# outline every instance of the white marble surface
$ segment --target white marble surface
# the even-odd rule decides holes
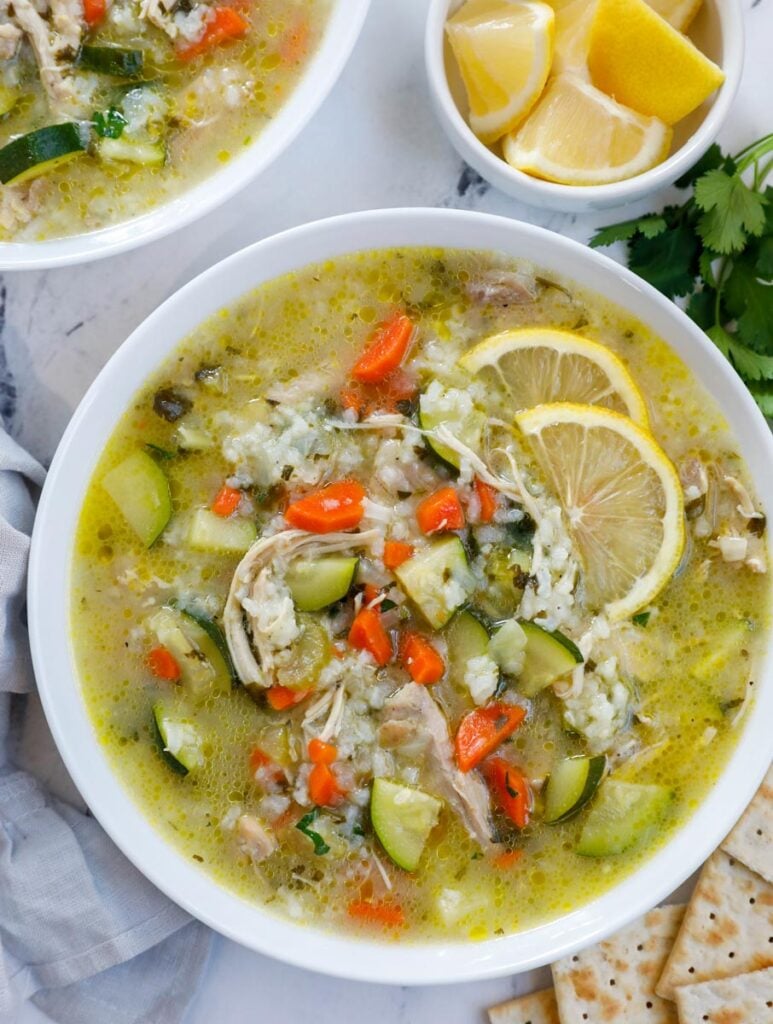
[[[585,242],[595,226],[638,213],[638,208],[587,218],[547,213],[522,206],[485,185],[463,167],[435,121],[425,88],[422,42],[426,0],[375,0],[352,61],[314,122],[264,177],[203,221],[145,249],[81,268],[4,276],[0,290],[0,413],[11,432],[40,459],[48,463],[71,413],[99,369],[136,325],[163,299],[208,266],[249,243],[293,225],[342,212],[378,207],[430,205],[477,209],[528,220]],[[482,1020],[485,1006],[537,985],[537,975],[439,988],[402,989],[333,980],[279,964],[217,937],[205,977],[188,1013],[186,1024],[209,1024],[213,1019],[283,1024],[310,1019],[317,1024],[344,1024],[365,1019],[394,1022],[460,1024]],[[747,16],[746,69],[742,88],[721,142],[732,151],[771,129],[773,0],[741,0]],[[38,1024],[48,1018],[29,1007],[19,1017],[19,1024]]]

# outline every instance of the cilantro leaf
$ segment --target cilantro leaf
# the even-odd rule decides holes
[[[716,290],[704,286],[703,290],[692,294],[686,308],[686,312],[696,324],[705,331],[715,323],[716,295]]]
[[[682,296],[692,291],[697,267],[699,241],[689,225],[680,224],[653,238],[648,238],[638,235],[630,242],[629,268],[669,297]]]
[[[761,234],[765,226],[765,197],[749,188],[739,176],[732,177],[723,170],[715,169],[705,174],[696,182],[694,193],[696,205],[704,212],[698,223],[698,231],[706,245],[722,254],[728,254],[743,249],[749,235],[756,236]]]
[[[727,359],[729,355],[733,342],[732,337],[724,327],[715,324],[706,330],[706,333],[709,337],[720,350]]]
[[[721,258],[719,254],[708,248],[704,247],[701,252],[699,259],[699,272],[705,283],[712,288],[717,288],[717,283],[713,265],[717,260]]]
[[[730,357],[739,374],[747,381],[773,381],[773,356],[760,354],[755,352],[744,346],[735,342],[731,342],[730,349]]]
[[[665,219],[662,215],[651,214],[640,218],[614,224],[598,230],[589,243],[591,247],[605,247],[620,241],[627,241],[633,238],[637,233],[642,234],[646,238],[653,238],[665,231],[668,225]]]
[[[757,256],[756,269],[759,278],[765,281],[770,281],[773,277],[773,233],[761,239]]]
[[[651,611],[644,611],[634,614],[632,617],[632,622],[636,625],[642,628],[646,627],[651,616]]]
[[[732,269],[724,286],[723,298],[729,314],[737,320],[737,330],[741,342],[759,352],[773,352],[773,284],[764,282],[758,278],[754,254],[745,253],[734,260]]]
[[[749,385],[750,392],[765,416],[770,418],[773,417],[773,382],[768,381],[762,383]]]
[[[723,168],[728,162],[728,158],[724,157],[718,144],[714,143],[706,152],[696,164],[674,183],[679,188],[684,189],[694,184],[695,181],[709,171],[719,168]]]
[[[319,808],[315,808],[306,814],[297,822],[295,827],[305,835],[312,841],[315,855],[325,855],[330,851],[330,847],[324,840],[321,835],[310,827],[318,817],[319,812]]]
[[[103,138],[115,139],[120,138],[127,124],[127,120],[119,110],[112,105],[105,113],[97,111],[92,115],[92,123],[97,134]]]

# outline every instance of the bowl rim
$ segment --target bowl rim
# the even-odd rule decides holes
[[[462,115],[451,93],[445,69],[444,48],[444,31],[449,9],[459,0],[430,0],[425,27],[425,65],[430,91],[446,132],[463,157],[473,163],[482,176],[495,185],[506,180],[520,199],[535,205],[561,209],[564,205],[574,210],[592,202],[600,207],[611,207],[635,200],[672,184],[701,158],[715,140],[728,114],[740,86],[744,60],[744,21],[740,0],[714,0],[719,21],[723,53],[720,65],[727,76],[702,123],[683,145],[660,164],[631,178],[605,185],[574,186],[544,181],[512,167],[480,141]]]
[[[356,213],[310,223],[263,240],[216,264],[171,296],[136,329],[100,372],[78,407],[58,447],[43,491],[32,536],[28,590],[28,611],[32,657],[42,703],[57,746],[74,781],[98,821],[144,876],[194,916],[234,941],[294,965],[353,980],[410,985],[476,980],[535,968],[597,941],[649,910],[682,883],[719,844],[752,797],[773,756],[773,737],[768,726],[773,709],[773,647],[769,648],[741,736],[722,775],[692,817],[633,873],[593,901],[546,924],[484,942],[383,943],[348,937],[295,924],[233,894],[186,859],[150,823],[108,764],[86,711],[75,669],[67,612],[73,533],[85,490],[106,436],[149,374],[200,321],[264,281],[306,265],[348,253],[404,245],[500,251],[532,260],[623,307],[665,338],[721,406],[750,469],[765,509],[773,509],[773,480],[765,470],[773,460],[773,438],[763,417],[735,372],[697,326],[669,300],[610,258],[545,229],[500,217],[465,211],[414,208]]]
[[[212,212],[256,179],[289,147],[321,107],[343,72],[363,28],[371,0],[333,0],[319,46],[283,106],[251,143],[221,168],[163,203],[138,216],[92,231],[34,242],[0,242],[0,271],[40,270],[83,264],[120,254],[163,238]]]

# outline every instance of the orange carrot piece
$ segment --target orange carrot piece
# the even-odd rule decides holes
[[[94,27],[103,21],[107,11],[107,7],[106,0],[83,0],[83,9],[84,19],[89,28]]]
[[[376,383],[381,381],[398,368],[407,354],[414,331],[414,324],[403,312],[395,312],[389,319],[378,327],[365,351],[356,362],[352,370],[352,375],[356,380],[367,383]]]
[[[514,849],[502,853],[493,858],[493,865],[500,870],[506,870],[512,867],[522,859],[524,851],[521,849]]]
[[[304,700],[309,694],[311,690],[295,690],[279,685],[274,685],[266,690],[266,698],[271,708],[275,710],[284,710],[296,705]]]
[[[392,540],[385,541],[383,556],[382,560],[385,567],[390,570],[396,569],[406,561],[411,558],[414,552],[413,546],[404,542]]]
[[[309,775],[308,784],[310,798],[315,805],[322,806],[329,806],[337,802],[343,794],[328,764],[323,763],[315,763]]]
[[[368,651],[380,666],[386,665],[392,659],[392,647],[390,639],[381,621],[381,617],[377,608],[369,608],[365,607],[356,616],[351,626],[348,636],[349,645],[355,649]]]
[[[308,51],[310,30],[309,22],[301,12],[295,20],[293,24],[284,34],[280,43],[279,51],[282,62],[287,65],[298,64],[304,59]]]
[[[165,646],[159,646],[152,649],[149,653],[147,659],[147,663],[150,670],[157,678],[169,681],[175,682],[179,680],[181,676],[181,670],[177,661],[170,651]]]
[[[476,477],[474,483],[475,492],[478,499],[479,509],[479,521],[483,524],[487,524],[491,522],[497,509],[496,493],[495,489],[488,484]]]
[[[269,777],[274,781],[278,782],[284,779],[284,774],[280,766],[259,747],[255,747],[250,753],[249,758],[249,765],[250,771],[253,776],[262,769],[266,770],[264,778]]]
[[[359,390],[353,387],[346,387],[340,389],[339,398],[341,405],[344,409],[350,409],[354,411],[358,417],[362,415],[364,407],[364,402],[363,397]]]
[[[403,911],[399,904],[386,902],[375,902],[367,900],[353,900],[348,904],[347,911],[350,917],[374,924],[391,927],[398,927],[405,924],[405,919]]]
[[[425,685],[436,683],[441,679],[445,670],[445,665],[441,656],[425,637],[418,633],[412,632],[406,632],[401,639],[399,650],[400,660],[409,673],[414,682]]]
[[[426,534],[430,534],[441,531],[462,529],[465,524],[464,513],[458,496],[453,487],[448,486],[440,489],[422,500],[417,507],[416,512],[417,521],[421,530]]]
[[[484,765],[484,773],[497,803],[510,820],[521,830],[529,823],[531,803],[531,792],[528,782],[521,771],[500,757],[495,757]]]
[[[337,749],[334,745],[315,737],[308,743],[308,753],[310,761],[315,764],[330,765],[334,763],[337,757]]]
[[[199,40],[191,44],[177,49],[177,56],[180,60],[189,61],[209,51],[223,42],[244,36],[250,27],[249,22],[231,7],[222,7],[212,8],[212,16],[206,23],[203,34]]]
[[[285,511],[285,520],[293,527],[315,533],[325,533],[352,529],[358,525],[364,513],[365,489],[356,481],[342,481],[325,487],[291,503]]]
[[[373,601],[379,596],[380,592],[378,587],[371,583],[366,583],[363,592],[364,603],[367,605]]]
[[[469,713],[462,719],[455,740],[456,758],[460,771],[467,772],[474,768],[500,744],[512,734],[525,718],[526,712],[523,707],[502,702],[494,702]]]
[[[218,492],[213,501],[211,507],[212,512],[221,517],[225,518],[233,514],[238,507],[242,497],[242,492],[238,489],[229,486],[225,483]]]

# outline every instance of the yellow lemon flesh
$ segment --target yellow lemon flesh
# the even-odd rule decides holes
[[[478,137],[486,143],[494,142],[522,121],[539,97],[549,74],[553,55],[554,13],[550,5],[534,0],[468,0],[447,23],[446,31],[466,89],[470,108],[470,126]]]
[[[503,387],[507,390],[512,410],[519,411],[545,403],[568,402],[602,406],[627,415],[646,428],[648,419],[645,402],[622,360],[606,346],[573,332],[559,329],[528,327],[503,332],[486,339],[464,354],[459,361],[460,366],[484,380]]]
[[[675,124],[702,104],[724,82],[724,73],[687,38],[670,25],[643,0],[598,0],[590,31],[588,65],[594,85],[618,101],[643,115],[657,118],[669,125]]]
[[[582,566],[586,601],[590,607],[602,609],[612,621],[631,616],[652,601],[669,582],[680,561],[684,546],[684,507],[682,490],[674,467],[650,433],[619,413],[593,406],[561,403],[543,405],[516,415],[516,422],[527,438],[548,483],[559,500]]]
[[[519,129],[503,140],[503,153],[508,163],[519,170],[547,180],[569,185],[600,185],[630,178],[647,170],[664,160],[670,148],[673,131],[657,118],[645,117],[618,103],[575,73],[565,72],[552,79],[535,109]]]

